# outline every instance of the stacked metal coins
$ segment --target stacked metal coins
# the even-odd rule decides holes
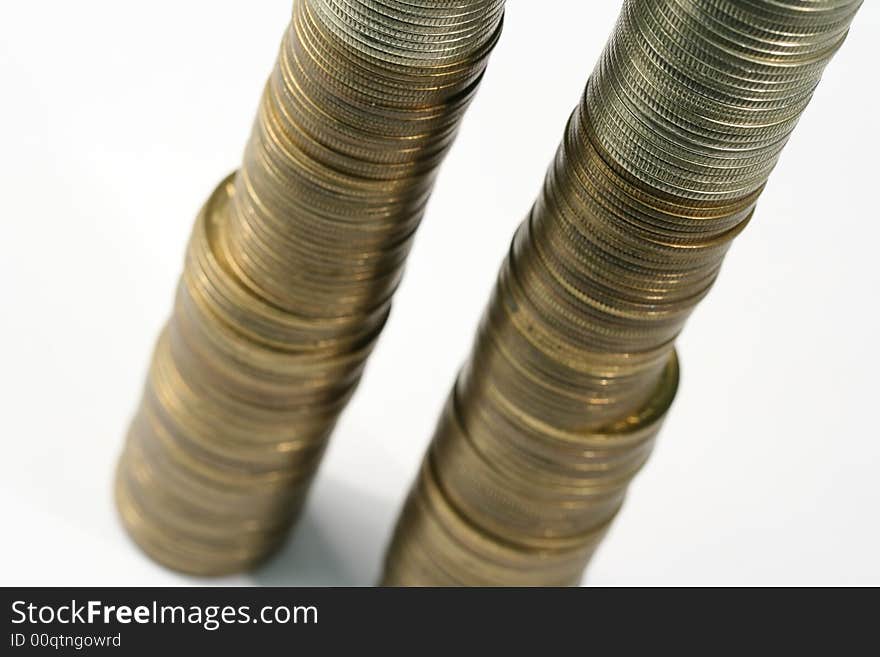
[[[765,181],[816,86],[825,65],[844,39],[859,0],[626,0],[615,29],[575,111],[535,206],[516,234],[476,338],[474,349],[455,385],[389,548],[384,581],[390,585],[566,585],[578,582],[589,559],[624,500],[628,484],[646,460],[679,380],[673,343],[690,313],[714,282],[730,242],[747,225]]]
[[[132,424],[117,474],[116,499],[125,525],[136,542],[158,562],[189,573],[212,575],[248,568],[268,555],[281,541],[300,508],[335,421],[351,395],[389,311],[389,303],[440,164],[478,84],[501,24],[504,0],[298,0],[276,66],[267,85],[241,170],[220,185],[199,215],[192,234],[171,320],[159,338],[141,405]]]

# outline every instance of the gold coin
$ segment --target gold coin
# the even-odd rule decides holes
[[[339,0],[296,0],[292,19],[265,90],[241,169],[218,185],[195,222],[171,318],[157,344],[141,405],[132,423],[118,469],[116,491],[121,518],[135,541],[157,561],[181,571],[205,575],[228,573],[257,564],[277,547],[300,509],[335,422],[359,382],[366,361],[389,314],[390,302],[442,161],[473,95],[501,26],[503,0],[363,4]]]
[[[625,0],[618,22],[570,120],[539,197],[515,235],[479,329],[473,350],[457,379],[412,492],[398,522],[386,559],[385,583],[396,585],[557,585],[577,582],[601,536],[623,503],[629,483],[646,461],[675,393],[678,376],[674,342],[691,313],[715,281],[730,243],[748,225],[768,176],[831,56],[842,43],[860,0],[819,0],[807,11],[797,2]]]

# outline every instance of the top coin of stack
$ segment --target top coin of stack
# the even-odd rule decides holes
[[[385,583],[397,585],[558,585],[575,583],[624,499],[629,482],[645,462],[676,388],[678,373],[673,343],[689,315],[713,284],[731,240],[747,225],[765,182],[831,56],[843,42],[859,0],[702,0],[626,0],[617,24],[571,120],[536,204],[517,232],[477,335],[475,347],[450,396],[415,486],[404,509],[387,556]]]
[[[202,210],[192,234],[172,318],[159,339],[142,402],[131,428],[117,476],[117,501],[125,525],[137,543],[159,562],[188,573],[217,574],[247,568],[266,556],[284,536],[301,503],[336,419],[356,386],[367,358],[388,314],[390,301],[438,169],[478,84],[501,25],[504,0],[296,0],[291,24],[265,91],[241,170],[222,183]]]

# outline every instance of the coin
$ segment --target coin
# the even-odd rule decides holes
[[[623,503],[629,483],[646,461],[675,393],[679,372],[673,344],[694,308],[712,287],[731,242],[748,224],[765,183],[832,55],[842,43],[860,0],[766,1],[625,0],[618,22],[570,120],[537,202],[517,231],[477,333],[475,345],[454,386],[387,552],[383,583],[390,585],[556,585],[577,583],[594,550]]]
[[[160,563],[188,573],[214,575],[254,567],[280,544],[298,514],[337,418],[358,385],[368,357],[389,314],[391,300],[441,162],[455,138],[460,121],[474,95],[501,26],[504,0],[384,0],[368,3],[345,0],[296,0],[275,67],[267,83],[241,169],[221,183],[200,212],[191,236],[171,318],[158,341],[140,406],[132,423],[117,472],[116,497],[123,523],[137,544]]]

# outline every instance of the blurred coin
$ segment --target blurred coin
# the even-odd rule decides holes
[[[171,568],[202,575],[222,574],[254,566],[278,545],[298,513],[337,418],[357,386],[368,357],[389,314],[390,303],[441,162],[454,139],[500,30],[504,0],[405,1],[296,0],[275,68],[267,84],[240,171],[223,181],[199,213],[189,244],[172,317],[158,341],[141,405],[132,423],[117,473],[116,494],[122,520],[136,542],[152,557]]]

